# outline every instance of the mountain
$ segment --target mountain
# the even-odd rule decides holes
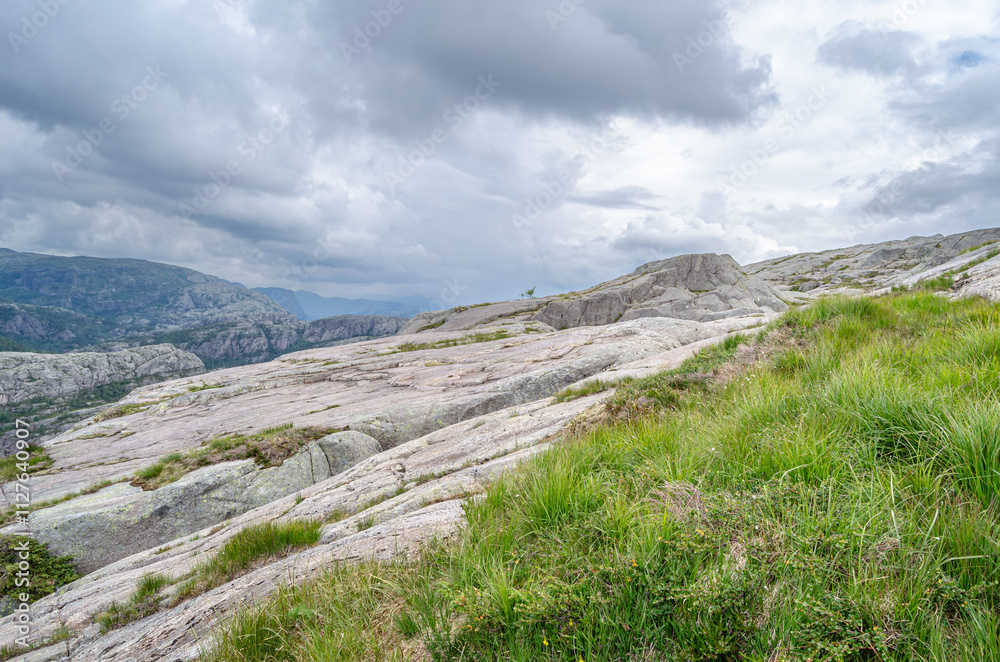
[[[988,254],[996,247],[991,245],[1000,242],[1000,227],[961,233],[948,236],[917,237],[818,252],[786,256],[748,265],[746,271],[777,287],[797,292],[808,292],[817,295],[834,291],[855,290],[870,290],[902,284],[909,280],[918,281],[924,278],[937,276],[935,269],[954,260],[962,261],[963,256],[969,256],[971,261],[980,257],[980,253]]]
[[[417,315],[400,332],[413,333],[432,330],[447,331],[472,328],[493,324],[500,320],[512,322],[537,321],[559,330],[584,326],[603,325],[642,318],[663,317],[692,320],[702,322],[733,317],[779,313],[788,308],[781,294],[759,278],[746,274],[731,256],[707,254],[680,256],[643,265],[632,273],[583,291],[549,297],[451,309]]]
[[[300,304],[294,291],[281,288],[253,288],[253,291],[257,292],[266,296],[296,316],[296,318],[302,321],[308,321],[311,319]]]
[[[254,288],[255,292],[264,294],[295,315],[301,320],[308,321],[344,315],[370,315],[400,317],[411,317],[428,308],[431,300],[423,297],[407,297],[391,301],[360,299],[351,299],[335,297],[324,297],[309,291],[294,291],[281,288]]]
[[[933,554],[937,569],[970,552],[925,544],[931,531],[949,546],[948,517],[926,498],[975,518],[976,558],[996,558],[988,500],[968,497],[960,481],[990,477],[970,463],[962,476],[917,457],[962,410],[953,398],[910,390],[902,380],[915,376],[974,403],[983,417],[963,423],[970,459],[995,446],[995,311],[972,308],[971,325],[954,325],[948,300],[974,294],[1000,301],[1000,229],[796,255],[743,267],[725,255],[691,255],[655,262],[594,288],[559,296],[437,311],[409,320],[399,335],[338,347],[313,348],[275,359],[141,388],[42,445],[46,454],[31,477],[33,499],[51,502],[28,515],[31,534],[56,554],[70,554],[85,577],[32,604],[32,659],[102,662],[195,660],[226,620],[252,602],[262,610],[233,641],[274,630],[277,642],[316,630],[307,620],[332,616],[319,592],[303,607],[294,591],[280,591],[283,603],[268,601],[283,584],[315,582],[332,568],[367,560],[389,561],[460,540],[472,557],[494,561],[502,544],[504,578],[544,577],[539,589],[509,592],[538,611],[504,609],[489,587],[511,588],[487,571],[485,586],[436,602],[494,615],[484,629],[543,614],[526,632],[552,621],[563,636],[568,611],[588,607],[568,592],[599,584],[624,605],[693,589],[714,608],[705,618],[727,614],[724,602],[753,591],[753,608],[770,614],[775,585],[760,574],[829,572],[843,580],[842,560],[813,544],[817,525],[852,533],[861,498],[871,530],[863,537],[836,534],[865,578],[903,577],[918,554]],[[206,580],[198,572],[264,526],[315,526],[315,536],[293,552],[263,555],[238,572]],[[722,584],[707,593],[697,566],[690,584],[656,584],[684,565],[649,566],[679,550],[700,554]],[[807,612],[818,621],[862,618],[832,601]],[[589,568],[596,540],[634,535]],[[311,338],[338,343],[339,321],[313,322]],[[0,650],[16,641],[14,615],[0,620]],[[934,292],[911,298],[865,299],[895,288]],[[877,593],[871,622],[897,624]],[[901,468],[900,479],[873,490],[869,477]],[[414,625],[415,636],[459,632],[444,616],[444,629]],[[574,572],[560,575],[538,566],[576,560]],[[920,602],[957,618],[950,593],[940,603]],[[381,320],[342,332],[385,333]],[[792,548],[802,564],[776,564]],[[793,304],[803,304],[773,328],[769,325]],[[687,534],[658,541],[664,526]],[[819,296],[839,292],[854,298],[824,302]],[[380,565],[371,564],[365,576],[382,580]],[[539,540],[548,541],[545,555],[530,556]],[[2,492],[13,506],[17,495],[9,483]],[[567,543],[592,552],[562,554]],[[393,593],[392,609],[412,609]],[[615,411],[637,416],[620,426]],[[500,513],[487,531],[482,515]],[[924,367],[932,349],[945,356]],[[927,337],[919,336],[925,322],[936,324]],[[511,489],[492,489],[504,475]],[[786,526],[804,526],[794,540]],[[545,475],[518,473],[542,466]]]
[[[310,346],[302,339],[309,326],[269,297],[233,283],[188,269],[140,260],[51,256],[0,249],[0,346],[46,352],[67,352],[83,350],[109,351],[168,342],[201,358],[209,368],[268,360],[292,349]]]

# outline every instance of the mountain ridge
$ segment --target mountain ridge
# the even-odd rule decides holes
[[[144,260],[54,256],[5,250],[0,253],[0,337],[34,351],[112,351],[167,342],[198,355],[209,368],[268,360],[292,349],[306,349],[310,326],[270,298],[245,287],[191,269]],[[356,322],[367,329],[380,326],[362,318]],[[341,319],[342,331],[352,327],[351,320]],[[338,340],[353,337],[339,331]]]

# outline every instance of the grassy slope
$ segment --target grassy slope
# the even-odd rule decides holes
[[[980,301],[951,302],[928,293],[909,293],[880,299],[828,300],[788,315],[771,331],[790,348],[722,385],[679,388],[676,375],[663,382],[672,391],[659,408],[618,406],[618,411],[641,413],[570,440],[491,488],[485,498],[467,508],[468,528],[460,543],[428,551],[417,564],[338,568],[304,586],[283,588],[267,603],[236,616],[205,660],[749,660],[1000,660],[1000,573],[998,500],[1000,489],[1000,306]]]

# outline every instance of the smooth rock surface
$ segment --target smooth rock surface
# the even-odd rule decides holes
[[[43,641],[64,625],[76,634],[68,643],[72,662],[127,662],[131,660],[196,660],[202,646],[210,645],[212,629],[248,602],[265,599],[281,583],[305,581],[332,563],[381,560],[417,553],[431,539],[447,540],[460,530],[465,499],[473,498],[498,476],[546,449],[572,421],[610,395],[611,391],[563,403],[547,399],[483,415],[443,428],[363,460],[346,472],[232,519],[217,527],[132,555],[94,572],[34,604],[32,641]],[[210,592],[104,635],[92,621],[93,614],[114,603],[128,600],[138,579],[151,572],[177,578],[183,576],[243,528],[255,522],[326,518],[335,513],[344,519],[324,526],[320,544],[303,552],[271,563]],[[704,344],[664,351],[616,367],[631,374],[647,374],[676,367]],[[10,618],[0,620],[0,646],[12,644],[14,635]],[[66,643],[31,654],[56,656],[65,655]],[[357,531],[362,520],[369,528]]]
[[[412,319],[399,333],[407,334],[433,330],[446,331],[466,330],[496,325],[498,321],[524,322],[535,320],[555,329],[603,325],[649,317],[665,317],[698,321],[705,321],[751,315],[767,315],[783,312],[788,306],[778,291],[757,277],[747,275],[733,258],[727,255],[703,254],[681,256],[644,265],[632,273],[587,290],[553,297],[506,302],[421,314]]]
[[[168,485],[149,491],[124,483],[30,514],[28,526],[34,538],[47,544],[55,555],[72,555],[79,573],[88,573],[128,556],[198,531],[316,484],[381,451],[378,441],[357,432],[346,432],[332,435],[311,443],[279,466],[262,469],[252,460],[229,462],[197,470]]]

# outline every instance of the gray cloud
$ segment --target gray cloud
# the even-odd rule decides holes
[[[926,68],[917,60],[916,51],[922,40],[915,34],[903,31],[866,28],[852,21],[841,25],[834,37],[822,44],[817,51],[817,58],[821,63],[847,70],[861,71],[876,76],[892,76],[897,74],[914,75]]]
[[[789,98],[797,104],[810,93],[775,78],[769,44],[757,50],[735,40],[742,10],[728,15],[729,2],[680,0],[662,4],[629,0],[467,2],[456,0],[349,0],[333,3],[261,0],[69,2],[14,51],[9,40],[38,9],[38,0],[10,0],[0,5],[0,23],[8,37],[0,47],[0,241],[18,250],[142,258],[176,263],[249,284],[306,287],[332,296],[437,295],[445,287],[459,287],[464,301],[505,298],[537,284],[541,293],[583,287],[673,253],[713,249],[745,260],[813,241],[839,241],[844,220],[897,179],[922,193],[895,200],[875,217],[880,229],[902,214],[934,216],[954,207],[982,219],[992,203],[990,168],[994,161],[996,54],[986,42],[964,36],[933,43],[912,32],[876,33],[858,22],[841,25],[817,53],[823,75],[799,76],[832,85],[846,72],[865,71],[884,83],[885,123],[903,127],[924,144],[951,127],[962,145],[929,159],[937,165],[917,172],[889,161],[837,176],[837,206],[821,209],[809,198],[813,184],[800,184],[803,201],[777,202],[767,194],[736,204],[717,193],[717,175],[699,175],[697,160],[719,142],[748,143],[733,158],[740,163],[762,140],[754,131]],[[642,140],[676,132],[686,165],[657,160]],[[562,188],[538,218],[519,230],[510,219],[557,180]],[[790,166],[783,152],[767,167],[809,170],[811,158]],[[633,153],[647,160],[632,175],[616,178],[615,167],[628,171]],[[475,98],[482,77],[500,83],[486,98]],[[612,126],[621,134],[596,147],[593,139]],[[850,150],[830,140],[815,148],[839,154]],[[703,170],[716,174],[731,162],[728,155]],[[403,164],[408,173],[395,184],[386,178]]]

